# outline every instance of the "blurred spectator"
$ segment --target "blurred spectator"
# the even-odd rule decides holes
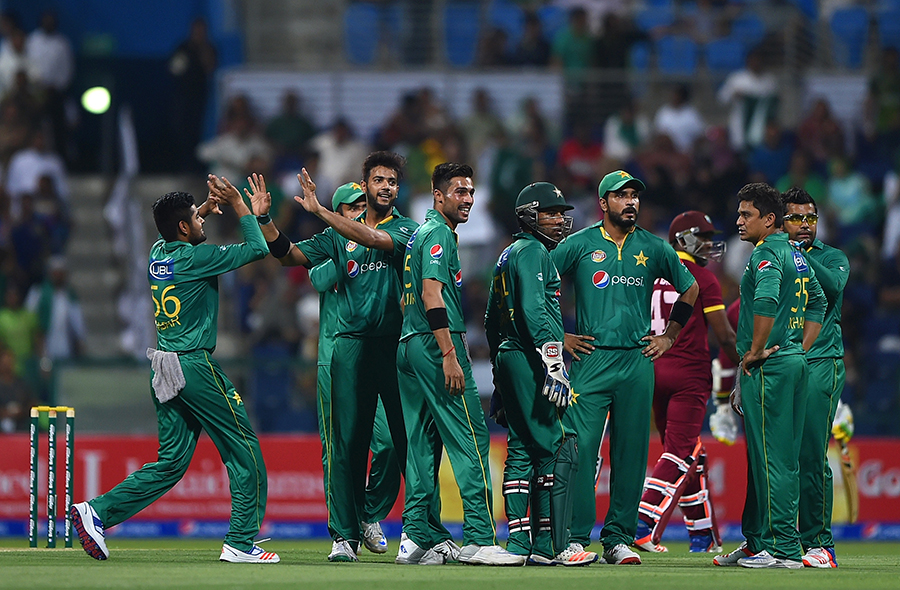
[[[692,173],[691,158],[678,150],[670,137],[665,134],[655,134],[648,145],[638,154],[637,161],[644,172],[643,179],[651,196],[647,204],[656,204],[672,208],[682,196],[684,188],[688,185]],[[653,227],[650,222],[643,218],[647,227]],[[675,213],[667,213],[666,217],[671,218]],[[659,198],[654,202],[653,195],[664,198]]]
[[[883,184],[885,215],[882,250],[882,258],[887,259],[896,255],[900,250],[900,150],[895,156],[893,169],[886,174]]]
[[[695,140],[703,134],[705,129],[705,124],[697,109],[690,102],[691,98],[690,89],[687,85],[679,84],[672,89],[669,102],[660,107],[654,118],[654,132],[669,135],[678,150],[687,154],[691,153]]]
[[[868,126],[870,130],[870,134],[891,141],[896,148],[900,134],[900,54],[896,47],[885,47],[882,52],[879,70],[874,74],[869,83],[868,110]]]
[[[494,143],[503,129],[503,123],[494,111],[490,94],[483,88],[476,88],[472,95],[472,111],[459,125],[464,136],[470,160],[476,161],[488,146]]]
[[[63,254],[67,243],[71,228],[71,218],[67,203],[61,199],[56,191],[52,177],[44,175],[38,179],[38,189],[31,195],[35,217],[41,220],[47,229],[48,235],[48,248],[51,255]]]
[[[844,132],[840,122],[832,115],[829,103],[825,98],[816,100],[809,114],[800,124],[797,129],[798,147],[808,153],[817,164],[825,164],[833,157],[845,154],[845,141]]]
[[[49,117],[52,131],[52,145],[57,152],[66,155],[67,127],[65,111],[66,93],[71,83],[74,72],[74,60],[70,42],[58,29],[57,15],[52,11],[46,11],[42,14],[40,25],[27,39],[26,48],[27,57],[36,65],[36,81],[42,84],[46,92],[46,103],[45,110]]]
[[[32,194],[27,193],[21,196],[21,208],[20,217],[12,226],[10,232],[11,244],[14,250],[16,263],[22,274],[23,288],[27,290],[32,285],[43,280],[46,262],[50,254],[51,238],[47,220],[37,214],[34,209],[34,203]]]
[[[636,27],[632,19],[609,11],[604,17],[601,35],[596,39],[594,62],[597,67],[613,69],[626,69],[629,65],[629,57],[632,46],[636,43],[649,40],[650,36]]]
[[[5,96],[13,86],[16,74],[21,71],[25,72],[29,80],[37,80],[39,75],[39,65],[30,58],[26,51],[26,35],[20,28],[14,28],[9,35],[9,44],[4,44],[0,50],[0,96]]]
[[[16,152],[26,147],[30,138],[31,126],[28,120],[16,102],[8,101],[0,103],[0,167],[5,169],[12,155]]]
[[[20,70],[14,75],[12,84],[6,91],[2,99],[4,103],[16,103],[24,123],[32,127],[43,123],[46,103],[46,92],[42,85],[29,78],[24,70]]]
[[[591,131],[589,125],[579,125],[574,128],[572,135],[563,142],[560,146],[557,158],[560,171],[564,176],[563,178],[567,199],[573,198],[578,199],[596,194],[597,185],[601,176],[599,169],[603,155],[603,146],[591,136]]]
[[[19,20],[18,14],[13,11],[3,11],[0,15],[0,36],[2,36],[2,41],[0,41],[0,51],[10,44],[10,39],[14,31],[21,28]]]
[[[266,127],[265,134],[276,150],[276,158],[288,155],[296,157],[303,151],[316,132],[314,125],[301,111],[300,107],[301,101],[296,93],[289,91],[282,96],[282,110],[278,115],[271,119]]]
[[[794,148],[790,139],[776,120],[772,119],[767,122],[763,142],[752,149],[748,158],[749,169],[751,176],[751,181],[763,182],[774,186],[780,178],[787,173]]]
[[[317,190],[321,194],[332,194],[337,187],[348,182],[359,182],[361,178],[361,171],[362,163],[369,152],[369,146],[362,141],[355,138],[352,130],[346,120],[342,118],[336,121],[331,129],[318,135],[312,139],[311,146],[319,155],[319,172],[316,178]]]
[[[27,382],[16,374],[16,362],[14,353],[6,347],[0,347],[0,433],[7,433],[27,431],[30,423],[30,408],[37,403]]]
[[[606,158],[614,160],[603,167],[609,169],[622,168],[633,158],[638,149],[647,142],[650,136],[650,123],[648,117],[639,111],[639,106],[636,100],[632,99],[623,105],[618,112],[610,116],[607,120],[604,127],[604,153]]]
[[[775,186],[782,193],[793,187],[798,187],[804,190],[818,203],[823,203],[826,197],[826,188],[824,179],[810,167],[810,158],[804,150],[796,149],[791,157],[790,166],[786,174],[779,179]],[[827,238],[820,230],[819,234],[822,239]]]
[[[587,13],[581,6],[570,9],[567,26],[558,31],[552,43],[551,65],[563,73],[566,105],[566,128],[571,128],[579,122],[584,123],[584,113],[592,112],[593,105],[596,101],[591,100],[588,93],[587,80],[588,71],[592,65],[594,39],[589,28]]]
[[[169,59],[169,71],[176,83],[172,97],[172,110],[173,138],[176,143],[174,152],[176,159],[176,169],[180,171],[194,171],[199,169],[195,154],[195,149],[199,142],[202,134],[210,83],[217,64],[217,58],[215,49],[209,40],[206,22],[202,19],[196,19],[191,25],[189,36],[175,50]]]
[[[256,157],[270,159],[270,148],[264,137],[257,131],[255,121],[246,104],[244,96],[232,99],[223,122],[224,131],[214,138],[197,146],[197,158],[209,166],[210,172],[220,177],[226,177],[236,185],[241,183],[250,171],[248,165],[251,160]]]
[[[46,176],[51,178],[57,195],[66,204],[69,200],[69,192],[66,168],[61,157],[50,150],[46,142],[45,133],[40,129],[35,129],[31,136],[29,147],[14,154],[10,160],[6,176],[6,189],[10,199],[10,212],[13,219],[18,219],[22,195],[26,193],[34,193],[38,191],[40,178]]]
[[[42,353],[42,336],[37,314],[23,307],[23,291],[20,285],[13,283],[7,285],[4,300],[5,304],[0,310],[0,345],[10,350],[15,355],[15,370],[16,374],[25,378],[30,383],[35,383],[37,378],[36,367],[36,357]]]
[[[428,87],[422,87],[418,93],[418,109],[423,133],[427,135],[438,136],[446,132],[452,125],[452,119],[444,107],[435,97],[433,90]]]
[[[843,157],[835,157],[830,164],[830,177],[827,183],[827,195],[824,208],[830,220],[836,223],[833,234],[836,242],[843,245],[851,242],[861,234],[873,234],[877,227],[879,213],[876,200],[871,195],[869,183],[864,175],[852,169],[849,161]]]
[[[490,210],[494,219],[501,227],[502,234],[511,234],[518,231],[518,225],[512,212],[519,193],[524,187],[534,181],[532,160],[520,150],[520,144],[510,139],[505,131],[501,129],[497,135],[498,145],[490,175]]]
[[[74,290],[69,286],[67,265],[63,256],[56,256],[49,259],[47,264],[48,278],[40,284],[32,286],[26,299],[25,307],[37,316],[40,328],[44,335],[45,355],[54,361],[76,358],[82,356],[87,333],[81,307]]]
[[[773,73],[765,71],[762,53],[757,49],[753,49],[746,58],[746,68],[729,73],[718,93],[718,99],[722,104],[731,105],[729,124],[730,141],[733,147],[739,151],[754,147],[763,141],[766,122],[776,115],[778,105],[777,80]]]
[[[491,27],[479,38],[475,62],[477,66],[484,67],[494,67],[505,66],[509,64],[510,60],[507,49],[508,37],[505,31],[501,28]]]
[[[513,65],[530,66],[545,66],[549,64],[551,48],[549,43],[544,34],[541,21],[532,10],[525,13],[522,37],[514,51],[510,61]]]
[[[391,115],[380,131],[376,140],[376,149],[397,151],[398,149],[405,152],[405,147],[420,142],[423,129],[421,118],[421,108],[418,94],[414,92],[407,92],[401,99],[401,103]]]

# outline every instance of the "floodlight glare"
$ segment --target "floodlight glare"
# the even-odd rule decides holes
[[[93,114],[104,114],[109,108],[111,100],[109,91],[104,87],[91,87],[83,93],[81,100],[82,105],[85,110]]]

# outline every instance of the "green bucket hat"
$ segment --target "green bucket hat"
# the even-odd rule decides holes
[[[332,208],[335,213],[341,204],[353,204],[361,198],[366,196],[360,185],[355,182],[350,182],[338,187],[333,196],[332,201]]]
[[[598,197],[605,198],[606,194],[611,191],[617,191],[626,186],[641,191],[646,190],[646,186],[643,182],[624,171],[618,170],[608,174],[603,178],[598,187]]]

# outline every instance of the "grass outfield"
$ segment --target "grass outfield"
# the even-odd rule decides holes
[[[0,588],[42,589],[47,588],[135,588],[330,588],[376,588],[428,590],[476,590],[489,589],[539,590],[593,588],[635,588],[669,590],[809,589],[871,590],[900,588],[900,543],[842,543],[838,545],[839,570],[749,570],[742,568],[718,568],[711,565],[712,556],[684,553],[642,554],[643,565],[636,567],[596,565],[578,568],[489,568],[452,564],[441,567],[393,565],[394,552],[379,557],[364,551],[360,564],[329,564],[325,558],[331,542],[319,541],[271,541],[264,546],[279,553],[283,561],[275,565],[242,565],[217,562],[221,542],[210,540],[138,540],[113,538],[109,540],[111,559],[105,562],[94,561],[80,549],[27,549],[27,541],[0,538]]]

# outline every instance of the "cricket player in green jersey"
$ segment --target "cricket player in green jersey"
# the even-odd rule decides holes
[[[331,363],[331,397],[330,460],[327,475],[329,527],[334,543],[328,560],[340,562],[358,561],[357,554],[361,536],[368,456],[377,402],[380,396],[386,412],[395,449],[401,465],[406,463],[406,438],[395,370],[396,351],[402,318],[400,306],[400,276],[405,245],[417,224],[399,213],[393,206],[397,196],[401,171],[405,161],[400,155],[387,152],[373,152],[364,160],[361,187],[366,194],[367,209],[354,221],[321,206],[315,192],[316,186],[304,168],[298,176],[304,194],[294,198],[306,210],[326,222],[331,227],[295,245],[275,227],[264,208],[259,209],[261,228],[273,255],[285,266],[302,265],[311,267],[332,260],[342,277],[337,299],[337,327]]]
[[[442,446],[446,448],[461,495],[464,516],[463,545],[458,558],[461,563],[491,565],[523,565],[526,558],[508,552],[497,544],[492,502],[492,490],[489,461],[490,439],[472,372],[465,336],[466,330],[461,301],[463,279],[459,261],[456,227],[468,220],[474,197],[473,170],[466,164],[444,163],[435,167],[432,177],[434,208],[427,211],[425,221],[407,243],[403,275],[404,319],[397,360],[402,403],[409,445],[406,474],[406,499],[403,520],[410,547],[421,563],[438,564],[443,563],[432,555],[434,546],[442,540],[434,535],[427,520],[432,497],[437,489]]]
[[[577,336],[567,336],[566,348],[573,356],[571,375],[573,399],[563,422],[577,434],[579,453],[570,541],[587,547],[596,518],[595,477],[604,423],[609,413],[610,503],[600,537],[607,564],[641,564],[640,557],[628,547],[634,542],[647,463],[654,382],[653,362],[669,349],[691,314],[700,289],[669,243],[636,225],[644,182],[621,170],[607,174],[598,185],[599,203],[605,219],[566,238],[550,254],[560,274],[571,279],[575,291]],[[679,294],[663,334],[650,336],[652,285],[657,278],[668,280]]]
[[[807,567],[836,568],[837,564],[831,527],[833,499],[833,476],[827,457],[828,443],[838,404],[845,383],[844,354],[841,325],[841,309],[844,289],[849,278],[850,268],[847,256],[839,249],[826,245],[817,239],[818,216],[816,203],[807,192],[799,188],[792,188],[781,195],[784,206],[784,228],[789,238],[801,247],[808,264],[813,269],[827,300],[827,307],[821,331],[806,355],[809,369],[808,396],[800,450],[799,467],[800,472],[799,521],[800,540],[805,553],[801,561]]]
[[[151,295],[154,301],[159,350],[148,349],[153,371],[151,383],[158,422],[159,440],[158,460],[143,466],[107,493],[71,507],[73,522],[85,552],[99,560],[109,557],[103,531],[128,519],[177,485],[188,468],[201,432],[205,430],[219,451],[229,477],[232,506],[230,524],[219,560],[240,563],[278,563],[278,554],[265,551],[253,542],[264,517],[267,492],[267,477],[259,442],[252,428],[240,395],[212,356],[216,345],[218,306],[218,276],[265,257],[269,253],[257,223],[238,191],[226,180],[209,177],[210,197],[199,211],[191,194],[176,191],[162,196],[153,205],[153,216],[161,237],[151,248],[148,269]],[[230,204],[239,217],[245,242],[224,246],[204,245],[203,215],[218,208],[218,202]]]
[[[492,286],[485,316],[485,327],[490,350],[495,384],[501,396],[509,427],[509,440],[523,444],[527,457],[527,475],[518,485],[530,488],[532,509],[530,517],[531,537],[528,562],[535,565],[587,565],[598,560],[598,555],[568,542],[573,499],[572,488],[578,466],[576,437],[563,426],[562,415],[571,400],[570,386],[563,359],[564,332],[559,301],[560,278],[549,253],[571,229],[572,219],[564,213],[574,207],[567,204],[561,191],[551,183],[539,182],[526,186],[517,197],[515,213],[522,231],[514,235],[514,241],[501,254],[493,272]],[[508,462],[518,463],[514,455]],[[529,518],[527,513],[514,516]]]
[[[400,484],[400,467],[390,436],[390,432],[384,407],[379,398],[376,410],[371,446],[372,456],[361,526],[364,545],[372,552],[382,554],[388,550],[387,540],[379,523],[388,515],[398,495]],[[319,294],[319,332],[317,378],[317,412],[322,449],[323,469],[326,498],[328,494],[328,475],[331,437],[329,433],[331,422],[331,360],[338,319],[338,293],[341,277],[331,259],[309,270],[310,282]],[[350,219],[354,219],[363,213],[366,207],[366,196],[359,183],[347,183],[336,189],[332,199],[332,210]]]
[[[783,206],[779,191],[764,183],[751,183],[740,189],[737,225],[740,240],[756,244],[741,281],[741,298],[736,347],[741,358],[740,388],[736,391],[734,404],[743,412],[748,458],[748,487],[741,527],[748,545],[713,560],[718,565],[738,565],[750,568],[802,568],[802,550],[797,525],[800,486],[798,462],[807,402],[808,367],[805,355],[820,331],[826,308],[825,296],[806,258],[782,230]]]

